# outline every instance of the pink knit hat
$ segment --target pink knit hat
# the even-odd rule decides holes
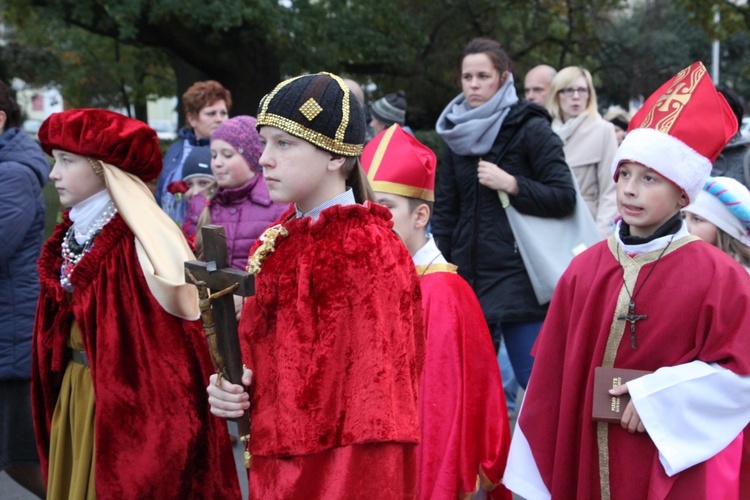
[[[259,164],[259,159],[263,151],[259,136],[255,126],[256,124],[256,118],[249,116],[237,116],[224,122],[215,129],[211,136],[211,141],[220,140],[227,142],[242,156],[253,171],[258,172],[262,169]]]

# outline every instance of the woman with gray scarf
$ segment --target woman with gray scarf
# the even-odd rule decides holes
[[[558,218],[571,214],[575,207],[574,181],[564,158],[561,139],[550,129],[550,115],[541,107],[518,99],[514,85],[512,62],[499,43],[493,40],[479,38],[470,42],[463,51],[459,64],[462,93],[449,103],[438,119],[436,130],[447,143],[438,174],[435,207],[432,226],[438,246],[447,259],[458,266],[458,271],[473,287],[481,303],[485,317],[496,340],[504,338],[515,374],[521,386],[526,387],[532,364],[531,349],[546,314],[547,304],[538,304],[500,199],[504,195],[519,212],[542,217]]]

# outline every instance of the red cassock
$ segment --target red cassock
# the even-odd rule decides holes
[[[534,366],[518,424],[526,437],[542,479],[554,499],[601,499],[599,454],[596,423],[591,420],[594,367],[602,364],[617,302],[623,286],[623,270],[609,245],[613,239],[598,244],[574,259],[558,285],[534,352]],[[637,348],[632,349],[629,323],[616,349],[614,367],[654,371],[661,367],[674,366],[697,360],[717,364],[739,375],[750,374],[750,283],[744,270],[716,248],[702,241],[692,241],[668,252],[655,264],[656,257],[642,267],[635,282],[637,313],[649,316],[636,324]],[[611,499],[656,498],[702,498],[711,480],[707,460],[670,477],[658,459],[658,451],[647,433],[629,433],[617,424],[608,424],[606,442]]]
[[[416,444],[419,438],[417,394],[424,357],[424,337],[419,282],[409,253],[391,230],[390,211],[376,204],[336,206],[324,210],[314,224],[311,218],[294,218],[291,210],[281,220],[289,235],[277,238],[274,251],[266,257],[256,278],[256,295],[247,299],[239,326],[245,363],[254,371],[251,401],[251,454],[250,491],[254,498],[413,498],[416,494]]]
[[[90,252],[80,261],[71,277],[75,292],[70,295],[60,286],[61,242],[70,223],[66,213],[43,249],[39,264],[41,287],[34,332],[32,386],[36,437],[45,476],[47,472],[51,421],[63,375],[67,364],[66,345],[73,321],[77,321],[89,361],[95,395],[95,490],[99,499],[126,499],[145,498],[172,499],[240,498],[240,491],[230,443],[224,421],[211,415],[205,392],[206,382],[213,369],[199,322],[183,320],[165,312],[150,292],[137,257],[133,234],[119,215],[115,216],[96,238]]]
[[[425,364],[420,394],[420,418],[422,437],[418,450],[418,466],[420,482],[420,499],[450,499],[463,498],[481,487],[489,490],[489,498],[510,499],[511,493],[500,483],[507,459],[510,436],[508,417],[501,377],[490,334],[478,301],[472,289],[464,279],[449,269],[456,266],[438,264],[433,266],[441,270],[427,273],[420,278],[422,290],[427,338]]]

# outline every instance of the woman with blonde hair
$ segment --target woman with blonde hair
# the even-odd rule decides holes
[[[573,172],[582,195],[592,214],[602,235],[609,236],[613,230],[613,223],[618,214],[616,203],[616,189],[610,171],[611,164],[617,149],[617,141],[613,125],[603,119],[597,110],[597,100],[590,71],[574,65],[560,70],[552,81],[548,103],[548,110],[553,117],[552,128],[564,142],[564,150],[567,163]]]

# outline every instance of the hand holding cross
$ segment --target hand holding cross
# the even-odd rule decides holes
[[[201,228],[206,262],[192,261],[185,262],[186,279],[196,285],[199,290],[201,315],[204,325],[204,330],[214,364],[218,374],[217,385],[223,376],[234,384],[242,385],[243,368],[239,343],[238,328],[232,295],[247,297],[254,294],[254,276],[246,272],[230,268],[227,261],[226,235],[222,226],[211,225]],[[242,417],[230,420],[236,421],[242,441],[248,441],[250,433],[249,413],[247,410]]]

